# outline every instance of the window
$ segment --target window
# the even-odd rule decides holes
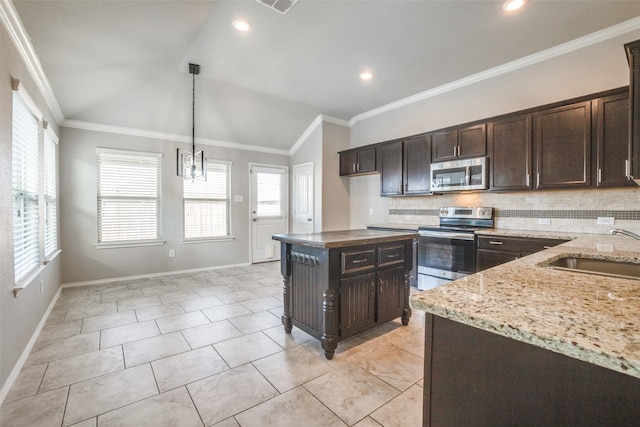
[[[30,99],[14,86],[12,129],[12,179],[13,199],[14,271],[16,283],[22,280],[32,271],[40,266],[39,197],[39,137],[40,125]]]
[[[161,208],[160,189],[160,176],[161,154],[155,153],[143,153],[118,150],[98,149],[97,158],[98,182],[98,243],[114,243],[118,244],[143,243],[159,243],[161,238],[160,217]]]
[[[50,131],[44,132],[44,199],[45,207],[44,211],[45,225],[45,229],[44,243],[45,249],[44,253],[46,258],[50,258],[58,249],[57,240],[58,240],[57,227],[57,166],[56,160],[57,142],[57,137]]]
[[[208,161],[207,166],[207,181],[193,180],[184,180],[183,188],[184,192],[184,239],[202,239],[230,237],[230,177],[231,163]]]
[[[280,172],[256,172],[257,192],[256,196],[257,200],[257,210],[256,214],[260,217],[280,217],[284,216],[283,208],[284,180],[284,173]]]

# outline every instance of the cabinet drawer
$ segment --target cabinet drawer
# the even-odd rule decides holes
[[[534,253],[565,242],[565,240],[555,239],[524,238],[492,236],[479,236],[477,245],[478,249],[498,250],[505,252],[517,252],[525,254]]]
[[[343,274],[366,270],[369,269],[374,268],[375,262],[375,253],[374,249],[370,249],[361,251],[345,252],[342,253],[342,262],[341,273]]]
[[[404,263],[405,258],[404,245],[396,245],[398,246],[382,247],[378,247],[378,266],[386,266],[399,264]]]

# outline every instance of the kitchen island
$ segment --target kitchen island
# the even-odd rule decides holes
[[[273,239],[281,242],[281,271],[283,278],[283,309],[282,322],[287,333],[295,326],[320,340],[327,360],[332,358],[339,341],[401,316],[403,325],[407,325],[411,314],[409,303],[410,288],[409,279],[412,266],[413,240],[419,235],[409,232],[366,230],[350,230],[307,234],[274,234]]]
[[[514,425],[639,425],[640,416],[640,280],[618,278],[550,269],[547,264],[565,256],[582,256],[594,258],[640,262],[640,242],[627,237],[602,235],[584,235],[566,243],[413,296],[412,307],[427,312],[425,329],[424,426],[472,425],[477,426]]]

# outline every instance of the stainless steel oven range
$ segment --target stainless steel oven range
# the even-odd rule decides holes
[[[426,290],[466,276],[474,272],[475,256],[475,231],[484,228],[492,228],[494,224],[493,209],[489,207],[440,207],[439,212],[439,226],[425,226],[419,227],[418,253],[418,289]]]

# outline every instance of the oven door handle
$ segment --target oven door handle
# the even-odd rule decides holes
[[[466,240],[474,240],[474,234],[466,233],[445,232],[431,231],[426,232],[422,231],[423,232],[419,232],[420,237],[431,237],[451,239]]]

